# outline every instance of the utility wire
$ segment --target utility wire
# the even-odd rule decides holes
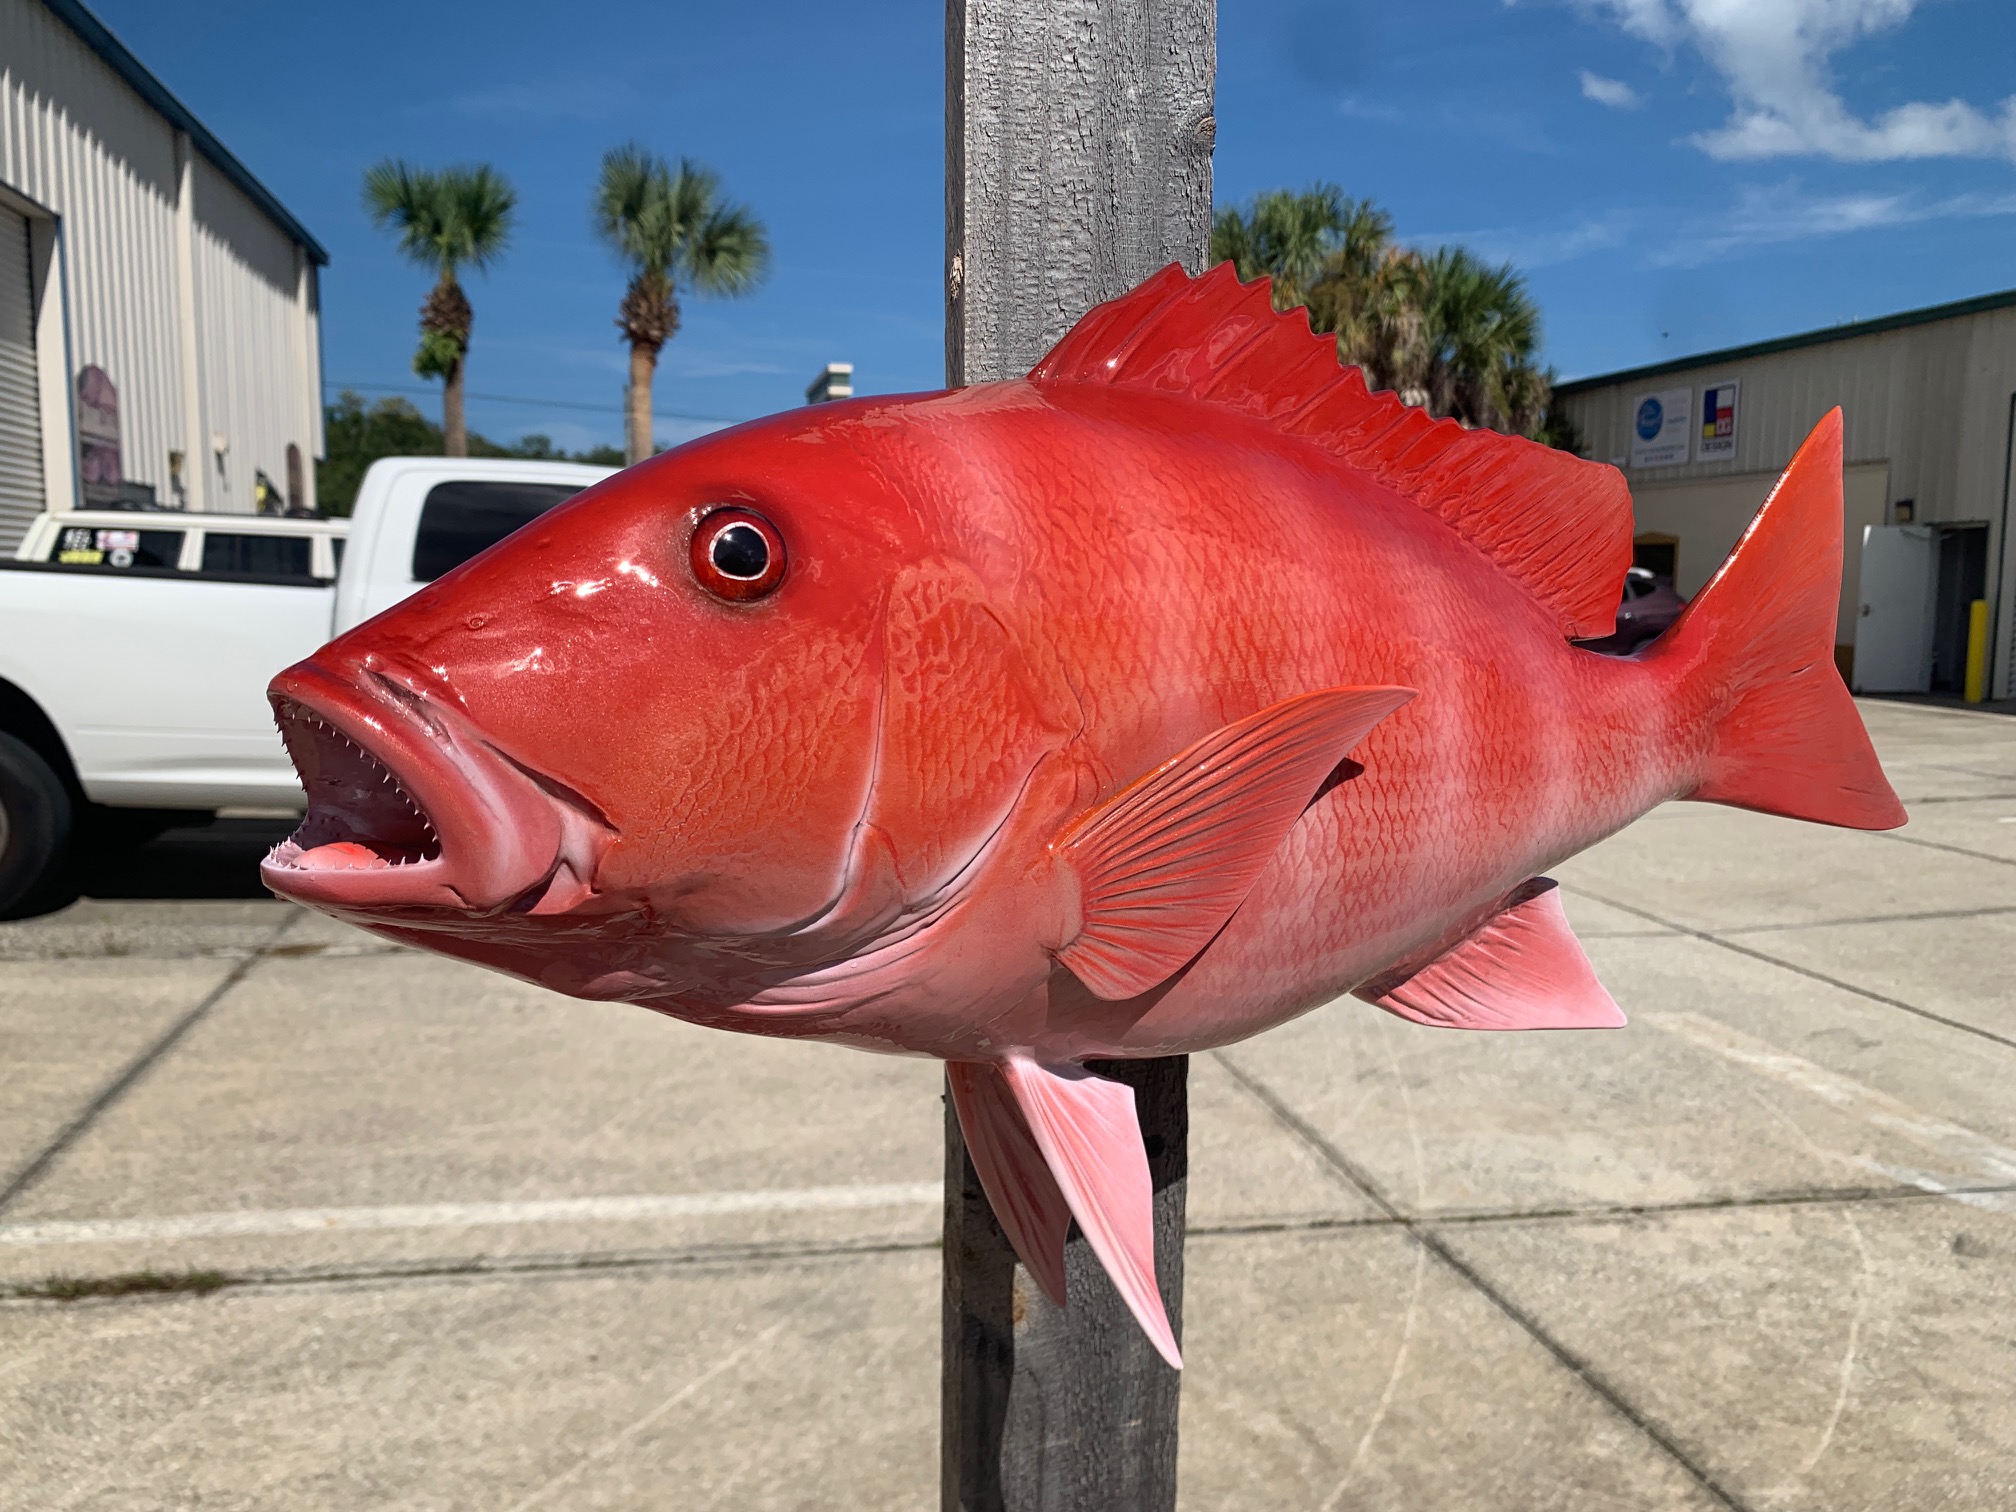
[[[466,392],[467,399],[594,412],[622,414],[620,405],[471,392]],[[429,396],[438,395],[441,391],[430,386],[339,382],[334,385],[339,391],[347,389],[368,393],[391,393]],[[653,410],[653,418],[727,424],[737,424],[748,417],[733,417]]]

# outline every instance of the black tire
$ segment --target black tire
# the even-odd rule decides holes
[[[62,781],[39,754],[15,737],[0,732],[0,920],[39,911],[40,897],[63,870],[68,857],[74,806]]]

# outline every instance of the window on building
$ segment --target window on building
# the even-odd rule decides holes
[[[413,552],[411,573],[416,581],[433,581],[580,491],[575,485],[463,480],[437,484],[424,500]]]
[[[312,572],[312,542],[308,537],[229,533],[212,530],[204,533],[201,570],[207,575],[297,578],[307,584],[316,582]]]

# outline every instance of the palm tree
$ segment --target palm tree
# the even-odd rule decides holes
[[[1551,413],[1552,371],[1536,365],[1541,332],[1538,310],[1513,267],[1487,265],[1461,247],[1425,253],[1394,244],[1392,219],[1370,202],[1351,200],[1334,185],[1319,183],[1304,191],[1276,190],[1256,197],[1249,211],[1223,207],[1213,217],[1212,260],[1233,262],[1240,277],[1270,276],[1277,310],[1305,304],[1313,330],[1335,336],[1341,361],[1362,368],[1369,387],[1394,390],[1404,402],[1465,424],[1549,439],[1574,450],[1574,438]]]
[[[1311,303],[1319,284],[1375,265],[1391,239],[1391,219],[1369,202],[1349,200],[1336,185],[1318,182],[1305,191],[1276,190],[1257,196],[1248,212],[1227,206],[1214,215],[1211,250],[1212,262],[1231,260],[1242,280],[1264,275],[1271,279],[1275,308],[1284,310]]]
[[[765,227],[750,211],[723,198],[719,179],[710,171],[683,157],[676,168],[634,143],[606,152],[592,207],[594,227],[630,268],[631,276],[615,322],[630,347],[629,383],[626,393],[626,458],[631,465],[652,455],[652,386],[658,354],[680,327],[679,288],[706,295],[737,296],[753,291],[768,271],[770,252]]]
[[[1530,435],[1539,431],[1551,394],[1551,384],[1534,362],[1540,339],[1540,315],[1512,265],[1489,266],[1463,248],[1442,248],[1418,260],[1415,298],[1423,314],[1423,333],[1407,377],[1426,393],[1429,410],[1471,425]]]
[[[412,364],[417,375],[442,378],[444,450],[448,456],[466,456],[468,446],[463,397],[463,373],[474,314],[457,276],[464,265],[485,271],[504,251],[510,232],[517,194],[504,177],[487,165],[429,171],[389,158],[366,171],[363,199],[375,225],[397,229],[399,250],[413,261],[438,273],[438,280],[423,303],[420,316],[420,342]]]

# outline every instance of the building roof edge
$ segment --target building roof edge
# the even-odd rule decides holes
[[[1696,368],[1758,357],[2016,306],[2016,288],[1870,319],[1592,376],[1553,385],[1555,395],[1572,395],[1631,381],[1642,380]]]
[[[157,112],[190,136],[192,145],[297,243],[317,266],[329,265],[329,253],[236,156],[231,153],[101,21],[78,0],[43,0],[44,5]]]

